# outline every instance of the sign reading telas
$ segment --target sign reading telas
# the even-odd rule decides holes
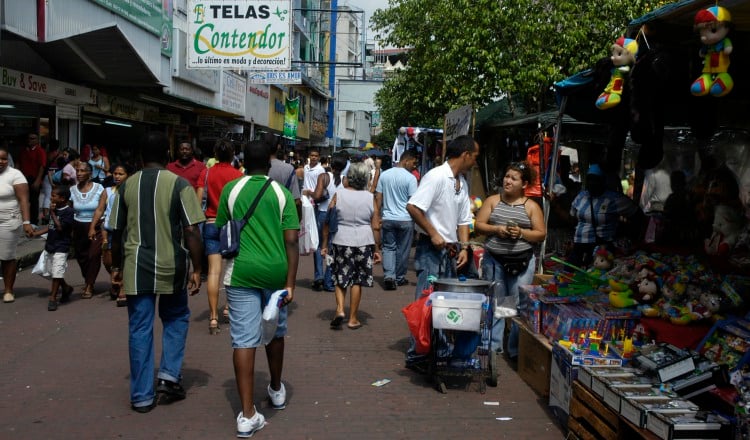
[[[188,0],[188,32],[189,36],[187,68],[206,69],[216,69],[225,68],[262,71],[289,71],[291,67],[291,55],[293,11],[291,0]]]

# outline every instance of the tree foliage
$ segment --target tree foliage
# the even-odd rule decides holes
[[[657,6],[653,1],[641,0],[602,0],[591,2],[576,0],[389,0],[389,8],[377,10],[371,20],[378,42],[385,47],[409,48],[407,68],[389,76],[375,98],[380,108],[384,131],[394,132],[397,127],[405,125],[442,127],[442,115],[453,109],[467,104],[480,108],[492,101],[505,96],[513,96],[513,102],[522,102],[524,109],[511,109],[516,113],[539,111],[552,103],[551,84],[593,65],[597,59],[609,55],[611,45],[625,30],[628,22]]]

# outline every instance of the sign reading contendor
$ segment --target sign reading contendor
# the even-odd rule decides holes
[[[188,0],[188,68],[204,69],[218,69],[223,68],[264,71],[291,71],[292,24],[293,12],[291,0]]]

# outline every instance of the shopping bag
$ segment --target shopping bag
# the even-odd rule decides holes
[[[426,354],[430,351],[432,320],[432,307],[429,295],[423,295],[422,297],[404,307],[402,311],[405,317],[410,331],[415,341],[415,350],[417,354]]]
[[[39,258],[35,265],[32,269],[32,274],[39,275],[43,277],[47,277],[47,278],[51,276],[51,274],[48,270],[47,265],[47,256],[48,254],[46,250],[43,250],[41,253]]]
[[[308,197],[301,197],[302,223],[300,226],[299,241],[299,251],[300,255],[308,255],[313,252],[318,248],[319,243],[317,225],[315,211],[314,207]]]

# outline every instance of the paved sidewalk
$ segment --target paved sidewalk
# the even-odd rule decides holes
[[[256,404],[269,423],[254,439],[420,439],[479,438],[524,440],[564,439],[545,404],[504,361],[500,362],[499,386],[480,394],[476,383],[440,394],[427,379],[403,368],[403,354],[407,345],[407,328],[400,310],[413,296],[413,284],[394,291],[383,291],[379,285],[364,290],[360,318],[365,325],[359,330],[329,330],[335,307],[333,294],[309,290],[312,267],[311,257],[301,257],[299,288],[290,311],[290,330],[286,342],[284,380],[288,393],[288,406],[283,412],[271,409],[264,393],[269,377],[263,349],[256,356]],[[128,398],[127,310],[116,307],[104,292],[87,301],[79,298],[83,283],[77,264],[70,259],[67,279],[77,289],[72,302],[51,313],[46,311],[49,282],[22,270],[16,280],[16,302],[0,305],[0,433],[3,439],[35,439],[44,438],[79,439],[234,438],[235,419],[239,406],[234,380],[228,326],[223,324],[220,335],[209,336],[205,290],[190,299],[192,314],[183,374],[187,399],[142,415],[130,410]],[[25,256],[41,250],[42,239],[23,242]],[[98,293],[107,291],[107,273],[102,271],[96,286]],[[382,387],[373,387],[371,383],[384,377],[393,381]]]

